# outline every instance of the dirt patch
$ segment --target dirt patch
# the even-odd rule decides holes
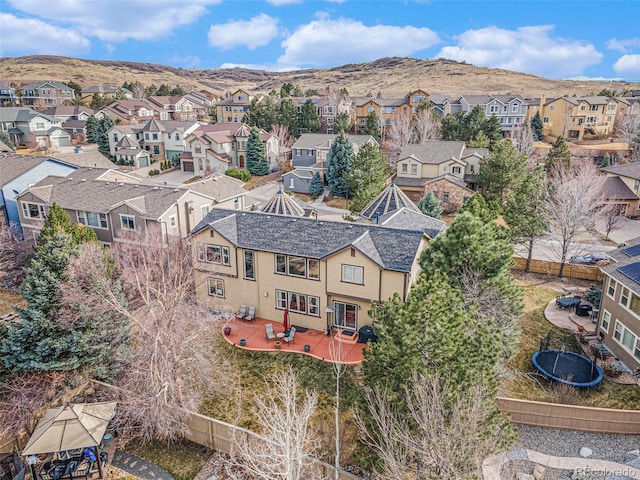
[[[13,312],[13,306],[23,306],[27,304],[22,298],[18,292],[13,290],[0,289],[0,316],[8,314]]]

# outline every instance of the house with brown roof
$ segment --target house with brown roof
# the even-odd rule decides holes
[[[29,105],[38,108],[44,108],[57,105],[64,105],[74,100],[75,96],[74,90],[64,83],[56,81],[39,81],[26,84],[21,87],[21,101],[23,105]]]
[[[92,228],[101,242],[108,245],[122,237],[122,232],[143,232],[147,229],[158,229],[165,239],[168,235],[186,236],[191,229],[201,221],[216,203],[210,196],[186,188],[170,187],[147,183],[133,176],[113,170],[82,168],[66,176],[48,176],[18,195],[16,200],[20,207],[20,218],[26,238],[36,239],[42,226],[42,222],[54,202],[60,205],[69,215],[72,221]]]
[[[356,131],[363,134],[366,129],[366,119],[369,114],[374,113],[380,120],[381,125],[383,126],[393,119],[398,118],[404,115],[410,115],[415,112],[418,106],[429,100],[429,94],[421,89],[417,89],[400,98],[384,98],[381,93],[375,96],[370,93],[364,97],[351,97],[355,107],[355,113]]]
[[[125,87],[103,86],[90,86],[82,89],[82,100],[87,103],[91,102],[95,94],[104,99],[115,99],[119,97],[126,99],[133,99],[133,93]]]
[[[98,119],[105,115],[109,116],[115,123],[136,125],[141,123],[145,123],[152,118],[160,118],[160,112],[158,108],[145,99],[133,99],[129,100],[118,100],[98,110],[95,115]]]
[[[245,114],[249,111],[249,106],[252,99],[248,92],[242,89],[238,89],[226,98],[220,100],[216,105],[216,112],[218,121],[224,123],[243,123]]]
[[[613,203],[621,206],[623,215],[631,217],[640,217],[640,163],[628,163],[603,168],[602,171],[606,174],[606,178],[603,188],[603,192],[606,203]]]
[[[160,113],[160,120],[193,121],[198,121],[198,113],[196,110],[196,106],[190,99],[185,96],[151,96],[147,100],[156,107]]]
[[[234,210],[243,210],[247,207],[245,201],[247,191],[243,188],[244,184],[241,180],[219,173],[215,173],[196,181],[188,184],[189,189],[207,196],[214,200],[214,208],[222,208]]]

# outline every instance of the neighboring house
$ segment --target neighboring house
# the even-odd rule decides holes
[[[4,223],[9,225],[14,224],[20,227],[21,221],[18,204],[16,198],[32,185],[51,175],[63,177],[72,173],[78,168],[69,163],[48,157],[14,154],[0,154],[0,208]],[[34,215],[40,214],[40,205],[35,205]]]
[[[349,331],[357,331],[362,325],[371,325],[373,320],[368,313],[371,303],[381,303],[397,293],[405,300],[420,271],[419,256],[430,240],[423,232],[355,223],[337,222],[254,212],[243,212],[215,209],[191,232],[196,280],[196,297],[199,304],[215,306],[223,302],[237,312],[242,304],[256,307],[256,316],[280,322],[287,310],[291,324],[326,331],[328,325]]]
[[[216,172],[224,173],[229,167],[240,168],[246,168],[246,148],[251,129],[248,125],[241,123],[218,123],[211,125],[202,125],[191,131],[190,135],[186,137],[185,153],[181,155],[181,169],[201,176]],[[262,141],[265,145],[265,151],[270,171],[278,170],[280,149],[278,138],[262,129],[260,133]]]
[[[21,104],[32,106],[39,108],[44,108],[59,105],[64,105],[74,100],[75,96],[74,90],[70,87],[58,81],[47,81],[43,82],[31,82],[21,87]]]
[[[529,105],[529,101],[520,96],[502,95],[469,95],[459,97],[457,102],[460,106],[460,110],[466,114],[471,112],[476,105],[481,107],[487,119],[495,115],[499,120],[503,134],[509,137],[512,130],[519,125],[525,123]],[[455,113],[455,107],[452,113]]]
[[[198,121],[198,114],[196,110],[196,107],[192,101],[183,96],[152,96],[148,98],[149,102],[155,106],[160,113],[160,120],[193,121]]]
[[[604,188],[605,199],[607,203],[615,203],[619,205],[623,208],[623,215],[631,217],[640,217],[640,163],[630,163],[607,167],[602,169],[607,177]]]
[[[429,191],[433,191],[448,213],[456,211],[473,192],[470,187],[476,185],[472,181],[479,170],[480,159],[487,153],[487,149],[465,149],[465,142],[455,141],[439,141],[435,140],[419,144],[409,144],[402,150],[397,163],[397,173],[395,182],[413,201],[417,201]],[[464,180],[470,180],[470,184]]]
[[[625,246],[607,253],[613,261],[608,265],[600,268],[604,274],[603,287],[603,292],[599,311],[597,333],[611,352],[632,371],[640,369],[640,237],[630,240]]]
[[[52,147],[67,146],[71,144],[71,135],[63,129],[61,120],[57,118],[41,113],[27,107],[4,107],[0,109],[0,131],[6,131],[14,145],[32,145],[38,147]]]
[[[613,134],[618,110],[624,111],[628,103],[627,101],[610,97],[600,96],[591,96],[589,97],[564,97],[548,100],[542,107],[541,115],[543,122],[543,130],[545,135],[557,136],[561,135],[569,139],[582,140],[586,137],[604,137]]]
[[[0,84],[0,106],[4,106],[8,104],[13,105],[17,105],[19,102],[19,97],[16,95],[15,88],[5,84]]]
[[[103,99],[114,99],[118,97],[124,97],[124,99],[133,99],[133,93],[129,90],[123,87],[103,86],[90,86],[82,89],[82,100],[87,103],[90,103],[96,93]]]
[[[81,148],[76,148],[75,153],[54,153],[53,158],[78,167],[109,169],[114,167],[113,162],[105,156],[95,149],[86,151]]]
[[[216,110],[218,122],[225,123],[243,123],[245,114],[249,111],[249,106],[252,99],[246,90],[239,89],[230,96],[219,101],[216,106]]]
[[[417,107],[429,100],[429,94],[423,90],[419,89],[409,93],[401,98],[393,98],[387,99],[382,97],[380,93],[374,97],[371,93],[364,97],[351,97],[355,108],[355,112],[356,132],[363,133],[366,129],[366,120],[369,114],[373,112],[380,120],[381,125],[384,126],[390,121],[404,115],[408,116],[416,112]]]
[[[215,208],[220,208],[238,210],[245,210],[245,200],[247,191],[243,188],[244,182],[226,175],[217,173],[188,184],[189,189],[207,196],[213,199]]]
[[[300,136],[291,147],[291,154],[293,170],[284,174],[283,177],[284,185],[287,190],[302,193],[309,193],[309,186],[314,173],[318,171],[323,179],[327,168],[327,159],[331,146],[337,137],[337,134],[315,134],[307,133]],[[347,135],[353,147],[353,152],[355,155],[364,144],[378,145],[377,141],[370,135]]]
[[[304,104],[309,100],[313,103],[322,125],[322,130],[327,134],[334,134],[334,129],[335,119],[338,114],[346,112],[351,115],[353,106],[353,101],[347,95],[332,91],[324,91],[318,96],[292,97],[285,98],[291,100],[297,109],[298,113],[302,112]]]
[[[109,143],[110,153],[118,160],[122,160],[129,164],[141,167],[146,166],[151,162],[159,160],[171,160],[176,156],[180,156],[186,149],[186,137],[200,126],[199,122],[191,121],[187,122],[173,121],[161,121],[151,117],[142,125],[129,125],[117,124],[107,132]],[[147,155],[140,154],[140,150],[146,151]]]
[[[100,118],[105,115],[109,116],[114,122],[118,122],[122,124],[128,124],[135,125],[145,123],[152,118],[160,118],[160,111],[155,107],[146,99],[132,100],[118,100],[104,107],[96,112],[96,117]]]
[[[122,232],[143,232],[148,229],[158,229],[165,239],[170,235],[186,236],[193,227],[204,218],[215,203],[209,196],[184,188],[168,187],[146,184],[140,179],[114,170],[83,168],[66,177],[50,176],[43,179],[20,194],[17,200],[21,204],[20,212],[25,238],[36,238],[42,226],[42,221],[54,202],[60,205],[69,215],[72,221],[91,227],[102,243],[109,244],[123,236]]]
[[[64,105],[46,108],[43,113],[59,119],[64,122],[70,120],[85,121],[96,112],[94,110],[83,106],[71,105],[73,106]]]

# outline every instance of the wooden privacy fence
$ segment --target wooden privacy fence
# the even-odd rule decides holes
[[[601,280],[603,275],[598,266],[586,265],[581,265],[566,263],[564,269],[563,276],[573,278],[597,281]],[[540,260],[532,258],[530,272],[553,275],[558,275],[560,268],[560,263],[558,262]],[[515,265],[512,266],[513,270],[524,271],[526,266],[526,259],[514,256]]]
[[[607,409],[548,403],[499,397],[495,400],[499,409],[504,413],[509,414],[512,423],[551,428],[574,430],[589,432],[615,434],[640,434],[640,410],[623,410]]]

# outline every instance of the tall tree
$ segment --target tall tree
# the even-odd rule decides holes
[[[500,142],[503,138],[501,125],[499,120],[495,114],[485,119],[483,123],[482,130],[485,134],[489,140],[489,149],[493,150]]]
[[[87,120],[86,125],[86,141],[89,143],[96,143],[96,139],[97,135],[99,121],[94,115],[90,115]]]
[[[313,176],[310,185],[309,190],[309,194],[314,198],[318,198],[324,191],[324,186],[319,172],[316,171]]]
[[[348,174],[350,170],[350,162],[353,155],[353,147],[350,139],[345,133],[341,133],[336,138],[330,148],[327,158],[327,171],[326,175],[330,190],[332,195],[340,197],[347,197],[349,192],[348,184],[345,178]]]
[[[545,234],[547,228],[546,223],[546,215],[544,201],[546,190],[546,181],[544,172],[538,168],[530,172],[526,171],[513,191],[513,195],[509,196],[503,210],[504,219],[509,227],[510,234],[514,242],[526,245],[527,249],[527,256],[525,272],[530,272],[534,245],[536,241]]]
[[[103,107],[107,103],[105,99],[97,92],[94,92],[90,103],[89,106],[91,109],[97,110]]]
[[[533,152],[534,148],[534,138],[532,129],[528,123],[524,123],[516,126],[512,130],[510,138],[517,152],[527,155],[528,159]]]
[[[291,135],[295,136],[297,138],[300,134],[297,129],[297,109],[294,103],[290,98],[286,98],[280,102],[278,114],[278,123],[287,127]]]
[[[246,152],[247,164],[247,170],[253,175],[267,175],[269,172],[269,168],[265,150],[265,146],[261,138],[260,133],[257,128],[253,127],[250,132],[247,142]]]
[[[481,130],[489,137],[489,136],[485,128],[486,123],[486,119],[484,111],[480,105],[476,105],[466,114],[464,116],[462,120],[462,130],[463,138],[457,139],[467,141],[476,137]]]
[[[114,126],[114,122],[108,115],[104,115],[99,121],[96,131],[96,142],[98,146],[98,151],[107,157],[111,157],[108,136],[107,131]]]
[[[442,139],[447,141],[462,140],[467,140],[464,130],[463,125],[465,114],[462,112],[458,112],[454,115],[448,114],[442,119],[441,126]]]
[[[163,83],[155,92],[154,95],[159,96],[169,96],[170,94],[170,90],[169,86]]]
[[[72,222],[69,216],[61,206],[54,202],[45,218],[43,225],[38,237],[38,243],[43,244],[54,237],[61,232],[69,234],[74,245],[78,246],[85,242],[97,242],[97,237],[93,229]]]
[[[440,129],[440,122],[437,116],[426,101],[418,106],[413,119],[413,138],[411,143],[422,144],[431,140],[439,140],[441,136]]]
[[[346,133],[350,133],[352,129],[352,122],[351,115],[347,112],[340,112],[336,117],[334,123],[334,132],[337,133],[345,132]]]
[[[631,160],[636,161],[640,159],[640,112],[638,112],[638,105],[634,105],[627,113],[616,120],[616,133],[623,141],[627,142],[631,155]]]
[[[566,168],[562,163],[560,168],[555,170],[555,174],[551,177],[545,197],[545,209],[549,220],[548,224],[549,233],[558,245],[560,261],[559,277],[563,278],[565,265],[570,255],[572,244],[579,235],[593,228],[602,198],[602,186],[604,182],[604,176],[598,175],[597,168],[592,164],[585,165],[580,168]]]
[[[0,141],[2,142],[11,149],[15,150],[15,146],[11,140],[8,133],[5,131],[1,131],[0,134]]]
[[[527,162],[527,158],[525,154],[519,154],[514,147],[510,140],[506,139],[496,144],[492,152],[488,156],[481,158],[479,171],[480,179],[480,183],[489,198],[496,198],[502,206],[511,192],[515,186],[519,184],[521,178],[526,171]]]
[[[82,86],[74,81],[70,81],[65,84],[74,90],[74,95],[77,99],[82,97]]]
[[[321,131],[322,125],[316,106],[312,100],[308,99],[303,105],[300,113],[298,116],[298,131],[301,133],[316,133]]]
[[[442,212],[444,209],[441,203],[432,191],[429,191],[421,198],[417,204],[417,206],[421,211],[424,214],[440,220]]]
[[[348,185],[349,195],[355,199],[351,207],[352,212],[359,212],[376,196],[380,193],[384,187],[385,181],[391,173],[385,158],[380,150],[378,146],[367,143],[362,146],[356,155],[350,157],[348,170],[343,175]]]
[[[369,112],[366,118],[366,123],[365,134],[370,135],[378,141],[382,140],[381,139],[381,125],[380,120],[374,110],[373,112]]]
[[[535,141],[541,141],[543,136],[543,124],[539,110],[532,118],[530,123],[533,135]]]
[[[407,114],[402,114],[402,115],[392,118],[386,126],[386,144],[389,155],[389,161],[391,166],[393,167],[405,146],[409,143],[413,135],[413,127],[411,117]]]
[[[571,165],[571,155],[567,145],[563,137],[559,135],[546,158],[545,169],[550,176],[554,176],[565,173],[568,171]]]

